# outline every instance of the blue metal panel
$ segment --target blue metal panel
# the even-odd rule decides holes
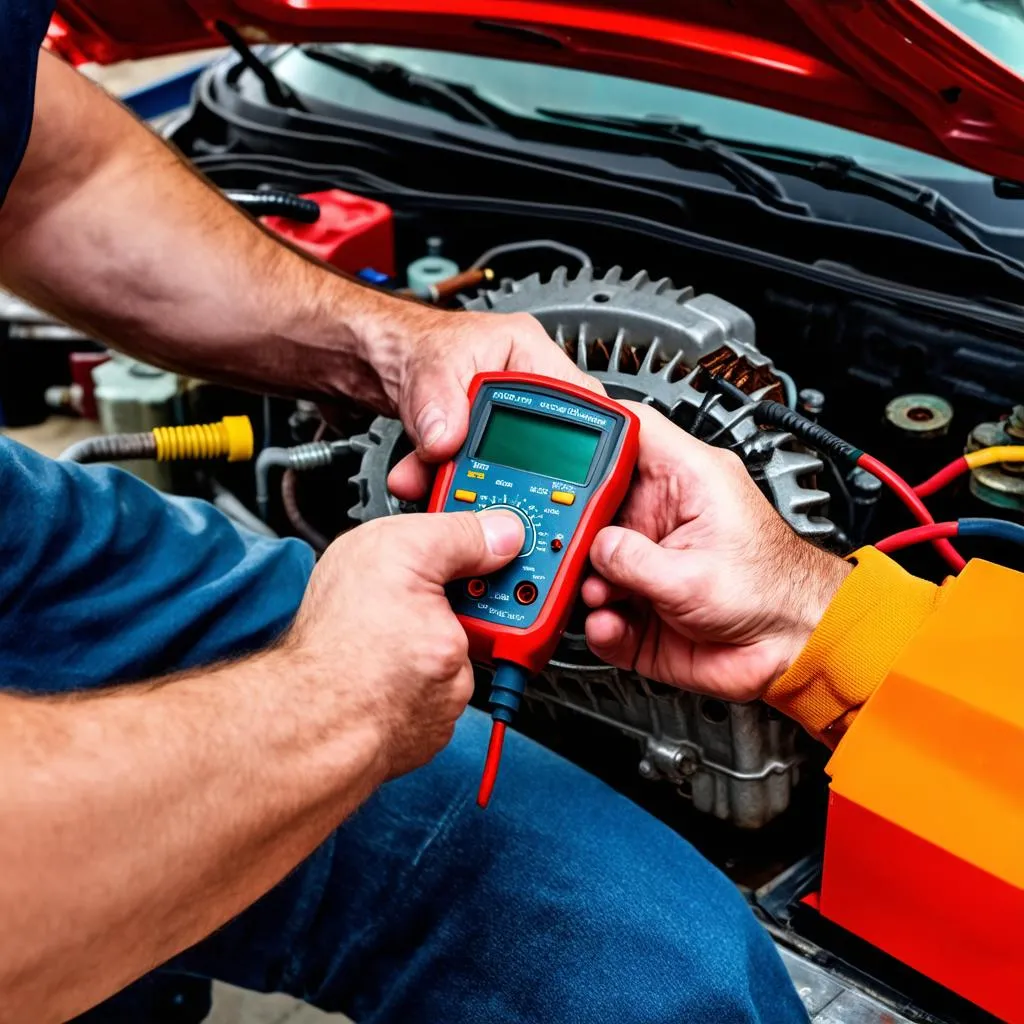
[[[122,96],[122,102],[141,118],[147,120],[157,117],[183,107],[189,103],[193,86],[201,73],[207,65],[204,63],[185,71],[161,80]]]

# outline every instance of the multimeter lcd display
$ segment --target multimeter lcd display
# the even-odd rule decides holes
[[[511,468],[577,484],[585,484],[601,435],[600,431],[554,418],[493,404],[484,432],[475,454],[476,459],[500,464]]]

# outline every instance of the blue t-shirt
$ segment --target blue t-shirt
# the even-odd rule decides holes
[[[54,0],[0,0],[0,204],[1,206],[24,155],[31,126],[39,48],[44,38],[54,7]]]
[[[0,688],[40,693],[86,688],[147,677],[237,656],[266,646],[288,626],[298,606],[314,561],[311,550],[299,541],[266,539],[238,529],[208,503],[165,496],[120,469],[54,462],[0,436]],[[38,54],[54,5],[50,0],[0,0],[0,200],[2,204],[24,155],[31,127]]]

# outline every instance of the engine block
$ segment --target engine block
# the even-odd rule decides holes
[[[708,373],[720,375],[756,399],[783,396],[783,386],[770,359],[756,347],[754,322],[744,311],[713,295],[699,295],[642,273],[626,280],[618,267],[598,278],[587,268],[573,278],[561,267],[546,282],[536,275],[520,281],[509,280],[465,303],[467,309],[532,313],[576,364],[601,381],[610,395],[649,403],[696,436],[736,451],[773,505],[798,534],[819,543],[827,541],[835,527],[822,513],[829,496],[812,484],[822,465],[818,458],[798,447],[786,432],[758,430],[744,409],[727,409],[705,385]],[[606,724],[638,741],[640,775],[670,784],[700,810],[745,829],[760,828],[788,807],[802,764],[797,727],[760,703],[736,704],[679,691],[600,662],[585,646],[579,611],[550,664],[529,688],[527,709],[553,715],[567,731],[579,714]],[[386,489],[386,474],[410,448],[397,421],[380,418],[352,443],[363,455],[353,482],[359,496],[350,514],[357,522],[405,511]]]

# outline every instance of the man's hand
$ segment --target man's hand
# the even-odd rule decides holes
[[[595,653],[606,661],[669,684],[740,701],[757,698],[797,657],[850,568],[848,564],[800,539],[769,504],[734,453],[700,443],[650,408],[629,403],[642,421],[638,478],[621,514],[622,526],[608,527],[599,534],[590,554],[596,575],[584,582],[583,598],[593,610],[586,623],[587,641]]]
[[[389,778],[423,765],[449,741],[456,720],[472,695],[473,681],[466,635],[446,599],[443,585],[454,579],[491,573],[510,561],[521,548],[525,534],[518,516],[498,511],[407,516],[373,521],[342,536],[328,550],[315,569],[297,619],[280,652],[286,664],[292,657],[317,666],[319,695],[303,694],[302,700],[330,701],[331,690],[340,687],[345,696],[343,718],[367,718],[379,739],[383,773]],[[325,706],[323,722],[329,724],[331,709]]]
[[[0,1021],[66,1021],[203,938],[266,892],[308,855],[385,780],[423,764],[447,742],[473,688],[465,634],[445,599],[443,584],[454,576],[491,572],[516,555],[524,536],[517,515],[495,512],[403,517],[362,526],[334,544],[317,567],[295,624],[281,644],[237,662],[166,679],[53,698],[0,693],[0,1008]]]
[[[488,370],[511,370],[544,375],[600,391],[599,382],[580,371],[546,333],[538,321],[527,314],[450,313],[419,307],[409,318],[408,344],[392,358],[393,370],[383,369],[384,386],[418,450],[396,466],[389,479],[390,490],[404,500],[418,500],[428,489],[434,471],[430,465],[451,457],[464,442],[468,428],[469,403],[465,394],[475,373]]]

